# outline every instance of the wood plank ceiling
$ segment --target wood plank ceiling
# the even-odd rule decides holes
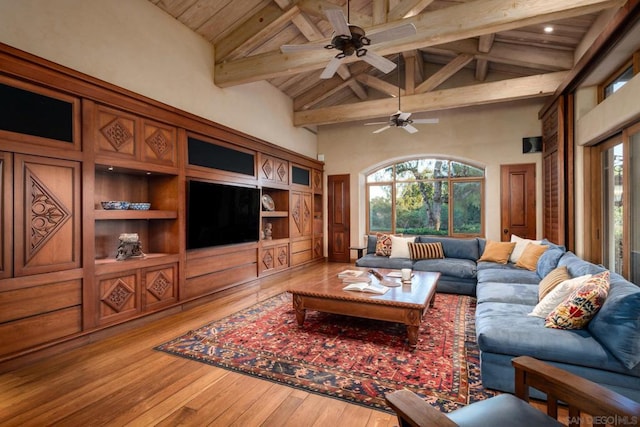
[[[342,0],[148,0],[215,45],[215,85],[227,87],[265,79],[294,100],[294,125],[309,126],[387,117],[398,109],[399,81],[402,109],[406,112],[435,112],[444,109],[552,95],[573,65],[576,50],[599,15],[606,9],[621,7],[625,0],[353,0],[348,3]],[[374,45],[370,49],[401,65],[386,75],[354,56],[346,58],[332,79],[320,79],[320,74],[336,52],[322,49],[283,54],[280,50],[282,44],[329,43],[333,31],[324,10],[341,6],[350,23],[362,27],[368,35],[405,23],[414,23],[417,35]],[[553,32],[546,33],[544,27],[553,26]]]

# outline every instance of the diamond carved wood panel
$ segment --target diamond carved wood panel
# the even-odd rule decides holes
[[[144,146],[143,150],[144,156],[144,161],[171,165],[177,166],[176,149],[176,132],[175,128],[164,127],[150,122],[144,122]]]
[[[136,157],[136,117],[104,107],[99,107],[97,120],[98,122],[96,137],[97,147],[98,151],[109,153],[119,153],[117,154]]]
[[[288,260],[289,256],[288,255],[288,245],[282,245],[284,246],[280,246],[276,249],[277,253],[277,261],[276,268],[284,268],[288,267],[289,263]]]
[[[138,312],[139,310],[139,299],[136,291],[137,287],[137,275],[134,273],[99,279],[98,278],[99,300],[99,315],[100,323],[106,323],[111,321],[120,320]]]
[[[177,288],[176,284],[177,272],[177,265],[173,264],[171,266],[158,269],[146,270],[144,274],[146,294],[145,297],[145,310],[157,305],[161,305],[175,301],[177,298]]]
[[[262,270],[265,271],[275,268],[274,259],[274,248],[264,248],[262,254],[261,260],[262,266]]]

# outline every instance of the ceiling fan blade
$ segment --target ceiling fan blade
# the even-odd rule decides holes
[[[393,62],[385,58],[370,50],[367,50],[365,54],[359,58],[363,60],[381,71],[386,74],[396,68],[396,64]]]
[[[414,24],[404,24],[392,28],[375,33],[371,34],[367,34],[367,36],[370,40],[372,44],[380,43],[394,40],[414,35],[418,32]]]
[[[282,53],[288,53],[300,51],[306,51],[311,50],[324,49],[327,43],[309,43],[307,44],[290,44],[280,45],[280,49]]]
[[[428,119],[414,119],[413,122],[415,124],[432,124],[439,123],[439,119],[437,118],[432,118]]]
[[[406,121],[411,115],[411,113],[406,113],[400,112],[398,116],[398,120],[402,121]]]
[[[342,62],[341,63],[341,59],[334,57],[327,65],[323,71],[320,76],[321,79],[330,79],[335,73],[340,66]]]
[[[381,128],[374,131],[372,132],[375,134],[382,132],[390,128],[392,126],[388,125],[386,126],[385,126]]]
[[[331,24],[335,32],[335,35],[344,35],[351,36],[351,33],[349,29],[348,23],[342,10],[338,8],[328,8],[324,10],[328,20]]]
[[[403,128],[404,130],[411,134],[418,132],[418,129],[411,125],[412,124],[407,124],[403,126]]]
[[[389,121],[385,121],[383,122],[374,122],[364,123],[365,126],[370,125],[376,125],[387,124],[388,122]]]

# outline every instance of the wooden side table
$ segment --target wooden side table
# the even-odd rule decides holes
[[[364,256],[364,252],[367,248],[367,246],[350,246],[349,249],[352,250],[357,251],[357,258],[362,258],[360,257]]]

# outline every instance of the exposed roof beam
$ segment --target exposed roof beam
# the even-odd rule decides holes
[[[476,60],[475,79],[479,81],[485,81],[488,70],[488,66],[489,62],[486,58],[481,58]],[[487,34],[479,37],[478,44],[478,51],[482,53],[488,53],[491,49],[495,38],[495,34]]]
[[[460,54],[455,58],[415,88],[415,93],[424,93],[433,90],[456,73],[474,59],[474,56],[469,54]]]
[[[398,87],[395,85],[387,82],[383,80],[365,73],[360,73],[355,78],[367,86],[392,97],[398,97]],[[400,91],[401,96],[405,96],[405,92],[402,88]]]
[[[372,25],[376,25],[381,24],[387,22],[388,4],[388,0],[372,0]]]
[[[435,0],[403,0],[394,7],[394,8],[389,11],[388,16],[388,21],[393,21],[409,17],[414,16],[422,12],[425,8],[431,4]]]
[[[548,96],[553,93],[569,72],[565,71],[499,81],[413,95],[408,95],[402,98],[403,106],[403,111],[409,112],[420,111],[433,111],[478,105],[482,105],[531,98]],[[397,109],[396,99],[382,99],[329,107],[314,110],[298,111],[294,112],[294,126],[320,125],[384,117]]]
[[[625,0],[531,0],[524,2],[514,2],[510,0],[477,0],[470,2],[411,17],[401,21],[414,23],[418,31],[415,36],[376,45],[376,53],[387,55],[395,52],[421,48],[535,24],[597,12],[604,9],[622,5]],[[278,52],[267,53],[218,64],[215,68],[214,79],[217,86],[225,87],[318,69],[325,66],[332,53],[322,49],[318,50],[285,54]],[[378,25],[368,30],[369,34],[395,26],[398,22]],[[302,10],[302,3],[325,3],[314,0],[304,0],[298,5]],[[357,61],[356,57],[345,58],[345,63]]]

